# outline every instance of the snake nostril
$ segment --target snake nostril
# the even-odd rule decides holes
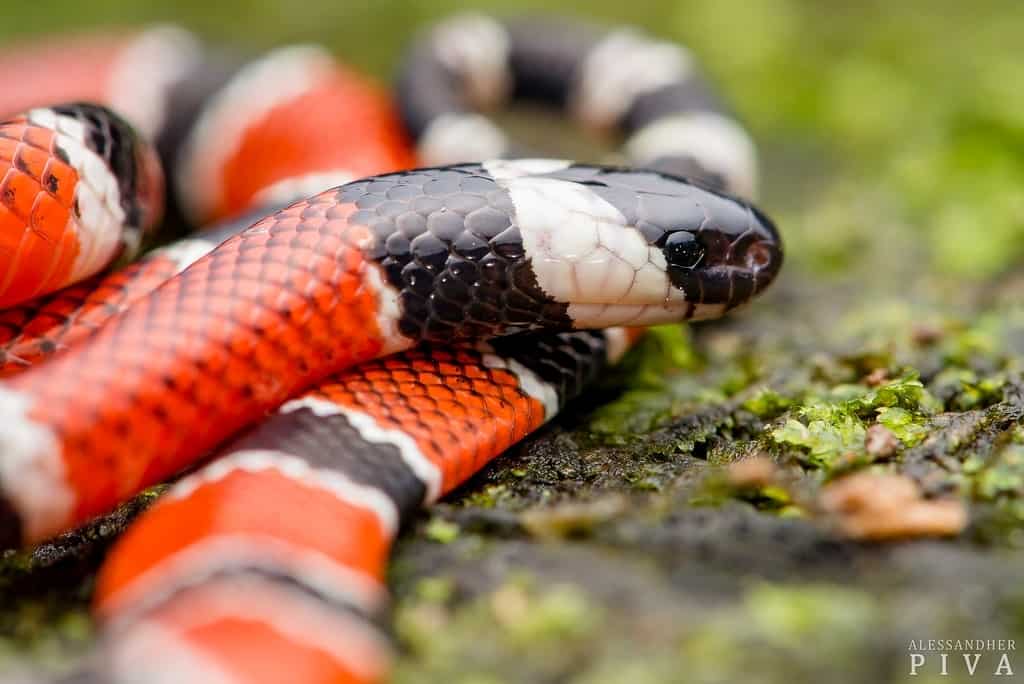
[[[759,270],[768,267],[773,259],[772,248],[763,242],[755,242],[749,246],[745,253],[744,257],[745,265],[749,268]]]

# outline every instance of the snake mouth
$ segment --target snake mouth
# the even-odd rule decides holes
[[[687,300],[697,307],[701,306],[718,305],[723,312],[736,308],[748,302],[767,288],[779,273],[784,256],[779,245],[773,241],[757,239],[750,241],[717,264],[711,264],[699,269],[689,269],[669,266],[668,273],[673,285],[684,292]]]
[[[614,326],[634,326],[639,327],[677,322],[688,319],[713,318],[724,312],[723,307],[716,305],[694,305],[684,300],[668,300],[655,304],[599,304],[577,303],[569,305],[568,312],[576,328],[602,328]]]

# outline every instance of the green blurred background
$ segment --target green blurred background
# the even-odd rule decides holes
[[[511,454],[403,536],[392,571],[400,682],[639,684],[670,681],[734,682],[959,681],[964,677],[908,677],[907,640],[977,636],[1024,639],[1024,431],[1016,426],[1024,412],[1024,283],[1018,267],[1024,254],[1024,4],[1018,0],[848,0],[596,0],[588,3],[430,0],[361,2],[52,0],[44,3],[8,2],[0,22],[0,42],[92,26],[172,21],[250,51],[296,41],[326,43],[344,60],[387,80],[415,30],[454,11],[559,11],[609,23],[631,23],[690,47],[754,135],[762,155],[763,205],[784,231],[789,262],[777,287],[746,314],[690,332],[662,331],[633,357],[632,374],[590,402]],[[92,630],[85,611],[96,554],[80,551],[108,539],[128,518],[122,514],[36,556],[10,555],[0,570],[0,600],[13,595],[17,607],[0,615],[1,654],[41,662],[87,651]],[[849,546],[818,527],[816,501],[823,483],[862,467],[909,474],[934,492],[956,493],[970,508],[971,527],[952,542]],[[905,418],[896,455],[880,460],[865,451],[863,437],[884,402],[863,380],[877,368],[894,378],[889,396]],[[722,467],[752,453],[768,453],[786,472],[776,483],[752,492],[723,485]],[[535,148],[563,151],[562,130],[547,118],[524,122]],[[601,156],[606,144],[584,139],[573,144],[581,156]]]

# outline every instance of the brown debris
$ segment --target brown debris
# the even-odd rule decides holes
[[[865,448],[868,454],[877,458],[883,458],[892,455],[898,447],[900,443],[898,439],[892,431],[883,425],[879,424],[874,424],[868,428],[865,439]]]
[[[877,387],[883,384],[889,380],[889,374],[887,369],[880,367],[881,368],[876,368],[864,378],[864,383],[871,387]]]
[[[940,341],[945,334],[944,330],[937,325],[925,323],[919,323],[912,328],[911,335],[911,339],[913,343],[919,347],[928,347]]]
[[[777,475],[777,466],[771,459],[763,455],[758,454],[732,463],[728,467],[726,474],[730,485],[738,489],[757,489],[774,483]]]
[[[967,525],[967,508],[960,499],[929,500],[922,498],[922,493],[917,483],[909,477],[895,474],[876,474],[864,472],[844,477],[825,487],[819,496],[819,504],[824,511],[835,518],[836,525],[842,534],[853,539],[879,541],[905,538],[951,536],[959,534]]]

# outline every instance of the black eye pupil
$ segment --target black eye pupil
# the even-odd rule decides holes
[[[693,234],[686,231],[679,231],[670,235],[665,242],[664,253],[669,264],[679,268],[692,269],[698,266],[704,255],[704,249]]]

